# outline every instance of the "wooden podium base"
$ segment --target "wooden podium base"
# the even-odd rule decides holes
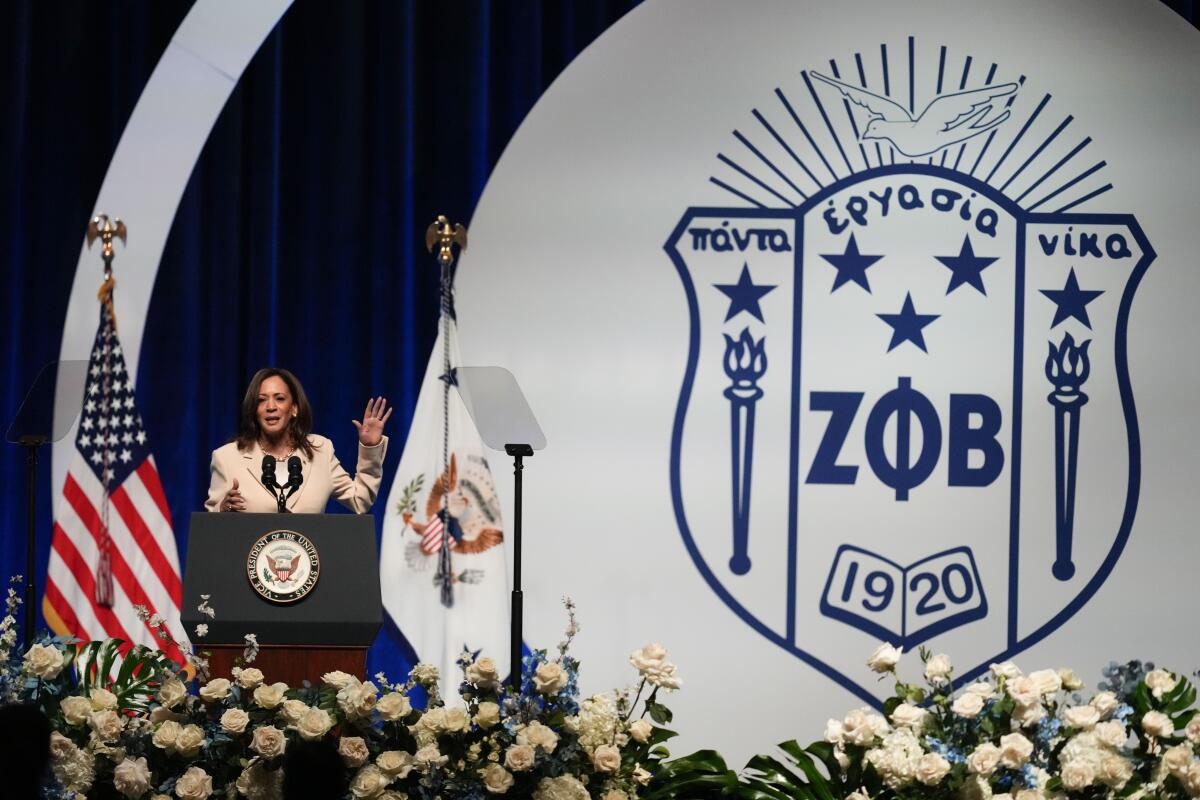
[[[335,646],[265,645],[260,647],[257,658],[249,665],[263,671],[267,683],[284,682],[290,687],[300,687],[306,679],[315,686],[319,683],[322,675],[332,671],[341,671],[365,680],[367,648],[363,647]],[[240,645],[201,645],[196,649],[210,651],[209,668],[210,676],[229,678],[236,659],[242,655],[244,647]]]

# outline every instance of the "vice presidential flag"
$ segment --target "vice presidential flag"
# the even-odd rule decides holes
[[[503,675],[508,671],[508,589],[501,510],[481,440],[457,390],[452,373],[445,370],[443,345],[446,327],[442,327],[427,368],[404,451],[387,501],[381,553],[381,586],[384,606],[421,660],[439,667],[442,696],[454,698],[462,676],[456,662],[464,646],[494,659]],[[449,324],[450,364],[461,364],[453,321]]]
[[[171,658],[184,663],[178,648],[158,640],[148,621],[140,621],[133,607],[140,604],[162,618],[176,642],[187,642],[180,620],[181,574],[169,508],[134,397],[134,378],[128,372],[111,316],[103,305],[89,366],[75,448],[56,510],[43,610],[49,626],[60,634],[69,634],[86,641],[112,637],[165,650]]]

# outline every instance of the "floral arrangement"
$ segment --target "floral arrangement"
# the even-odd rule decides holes
[[[623,800],[654,795],[648,786],[668,752],[661,744],[675,734],[661,726],[672,718],[658,694],[680,688],[678,673],[662,646],[650,644],[630,655],[639,677],[635,686],[581,699],[577,685],[579,666],[568,650],[578,628],[569,599],[570,627],[554,658],[541,650],[526,658],[519,691],[504,685],[493,659],[462,654],[461,705],[447,705],[439,695],[437,669],[428,665],[415,666],[404,683],[391,684],[382,673],[369,682],[341,672],[326,673],[317,684],[294,687],[272,682],[257,668],[244,664],[227,677],[204,677],[191,683],[160,651],[125,647],[117,640],[82,645],[46,636],[19,657],[11,652],[14,638],[0,631],[0,687],[6,701],[38,704],[52,722],[51,765],[57,784],[46,796],[63,798],[106,797],[194,800],[215,797],[267,800],[281,797],[284,758],[290,742],[329,740],[344,764],[349,798],[448,798],[531,797],[541,800]],[[414,708],[410,695],[419,685],[429,698],[425,709]],[[258,642],[248,642],[247,656],[252,656]]]
[[[883,713],[863,707],[827,724],[823,741],[802,749],[795,741],[781,744],[790,764],[762,755],[751,760],[741,778],[753,793],[741,796],[869,800],[924,798],[931,800],[1138,800],[1142,798],[1166,800],[1200,797],[1200,721],[1193,706],[1197,692],[1183,676],[1139,662],[1108,666],[1099,692],[1085,699],[1078,675],[1070,669],[1040,670],[1025,674],[1012,662],[993,664],[985,677],[955,690],[951,659],[922,650],[923,685],[909,684],[895,676],[902,650],[885,644],[872,653],[867,666],[881,675],[895,677],[895,694],[883,705]]]

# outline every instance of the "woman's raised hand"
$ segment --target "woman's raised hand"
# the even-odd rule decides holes
[[[371,398],[367,404],[362,421],[354,420],[352,421],[358,432],[360,444],[370,447],[376,446],[382,441],[383,428],[393,409],[387,408],[385,397]]]

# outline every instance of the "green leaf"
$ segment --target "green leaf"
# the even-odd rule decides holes
[[[670,723],[673,719],[673,713],[666,706],[647,700],[646,705],[647,710],[652,720],[661,725]]]

